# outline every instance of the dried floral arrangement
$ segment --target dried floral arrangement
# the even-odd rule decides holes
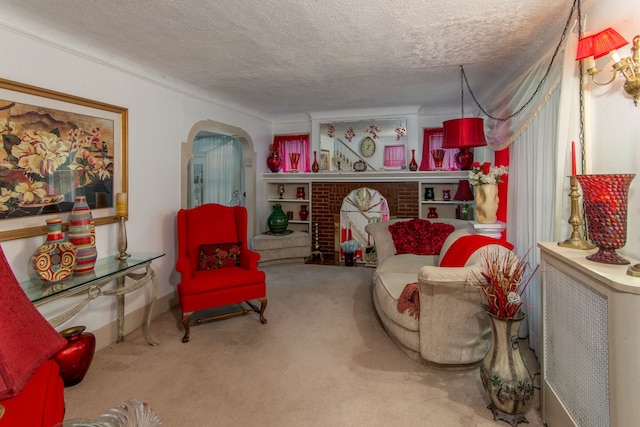
[[[481,273],[475,277],[477,284],[485,298],[488,311],[495,316],[501,318],[514,318],[518,313],[523,303],[522,296],[528,285],[538,268],[538,265],[532,270],[528,261],[522,260],[514,252],[492,252],[486,254]]]

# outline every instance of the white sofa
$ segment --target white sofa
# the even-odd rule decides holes
[[[439,267],[440,261],[453,242],[463,236],[472,234],[467,221],[446,219],[432,220],[452,224],[456,230],[446,238],[439,255],[397,254],[389,226],[407,218],[368,224],[366,230],[374,239],[378,262],[373,278],[373,299],[375,308],[385,330],[401,349],[412,359],[420,363],[450,369],[470,368],[481,362],[489,348],[490,332],[489,320],[481,305],[483,301],[481,291],[474,286],[473,279],[480,271],[487,251],[509,251],[503,245],[491,244],[473,252],[463,267]],[[406,309],[402,314],[398,310],[398,300],[406,285],[415,282],[419,283],[419,295],[420,315],[416,318]]]

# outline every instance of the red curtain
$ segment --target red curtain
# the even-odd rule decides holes
[[[297,171],[302,172],[311,172],[309,154],[309,134],[301,134],[299,135],[275,135],[274,138],[273,150],[278,152],[283,159],[282,168],[282,172],[289,172],[291,169],[291,164],[289,156],[289,153],[299,153],[300,155]]]
[[[507,223],[508,194],[508,193],[508,174],[501,177],[503,183],[498,184],[498,189],[499,205],[497,213],[497,219],[506,223]],[[509,145],[505,148],[494,153],[494,166],[509,166]],[[507,239],[506,229],[503,233],[503,240]]]

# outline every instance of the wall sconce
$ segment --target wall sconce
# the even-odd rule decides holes
[[[636,35],[633,39],[632,56],[623,58],[617,53],[617,49],[629,43],[612,28],[608,28],[594,35],[584,37],[579,40],[576,60],[588,59],[587,72],[591,77],[593,82],[598,85],[607,85],[613,82],[618,72],[625,78],[624,91],[633,97],[635,106],[637,106],[640,95],[640,60],[639,56],[640,44],[640,35]],[[614,59],[612,79],[606,82],[600,82],[596,80],[596,76],[600,71],[595,64],[595,60],[608,54]]]

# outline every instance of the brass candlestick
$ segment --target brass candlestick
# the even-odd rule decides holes
[[[587,250],[595,248],[596,246],[590,242],[583,239],[580,235],[579,230],[580,226],[584,224],[584,222],[580,214],[580,207],[579,202],[580,194],[578,191],[578,182],[575,175],[570,177],[570,191],[569,196],[571,200],[571,213],[568,222],[573,228],[570,238],[563,242],[559,242],[558,245],[562,247],[566,247],[583,250]]]
[[[312,251],[311,256],[313,260],[317,255],[321,260],[325,260],[322,253],[319,249],[319,242],[318,227],[318,223],[315,223],[315,235],[314,242],[315,240],[314,247],[314,251]]]
[[[127,237],[125,223],[125,217],[120,215],[119,220],[119,229],[117,245],[119,254],[115,256],[115,259],[123,260],[129,258],[131,254],[127,254],[126,251],[128,243],[127,242]]]

